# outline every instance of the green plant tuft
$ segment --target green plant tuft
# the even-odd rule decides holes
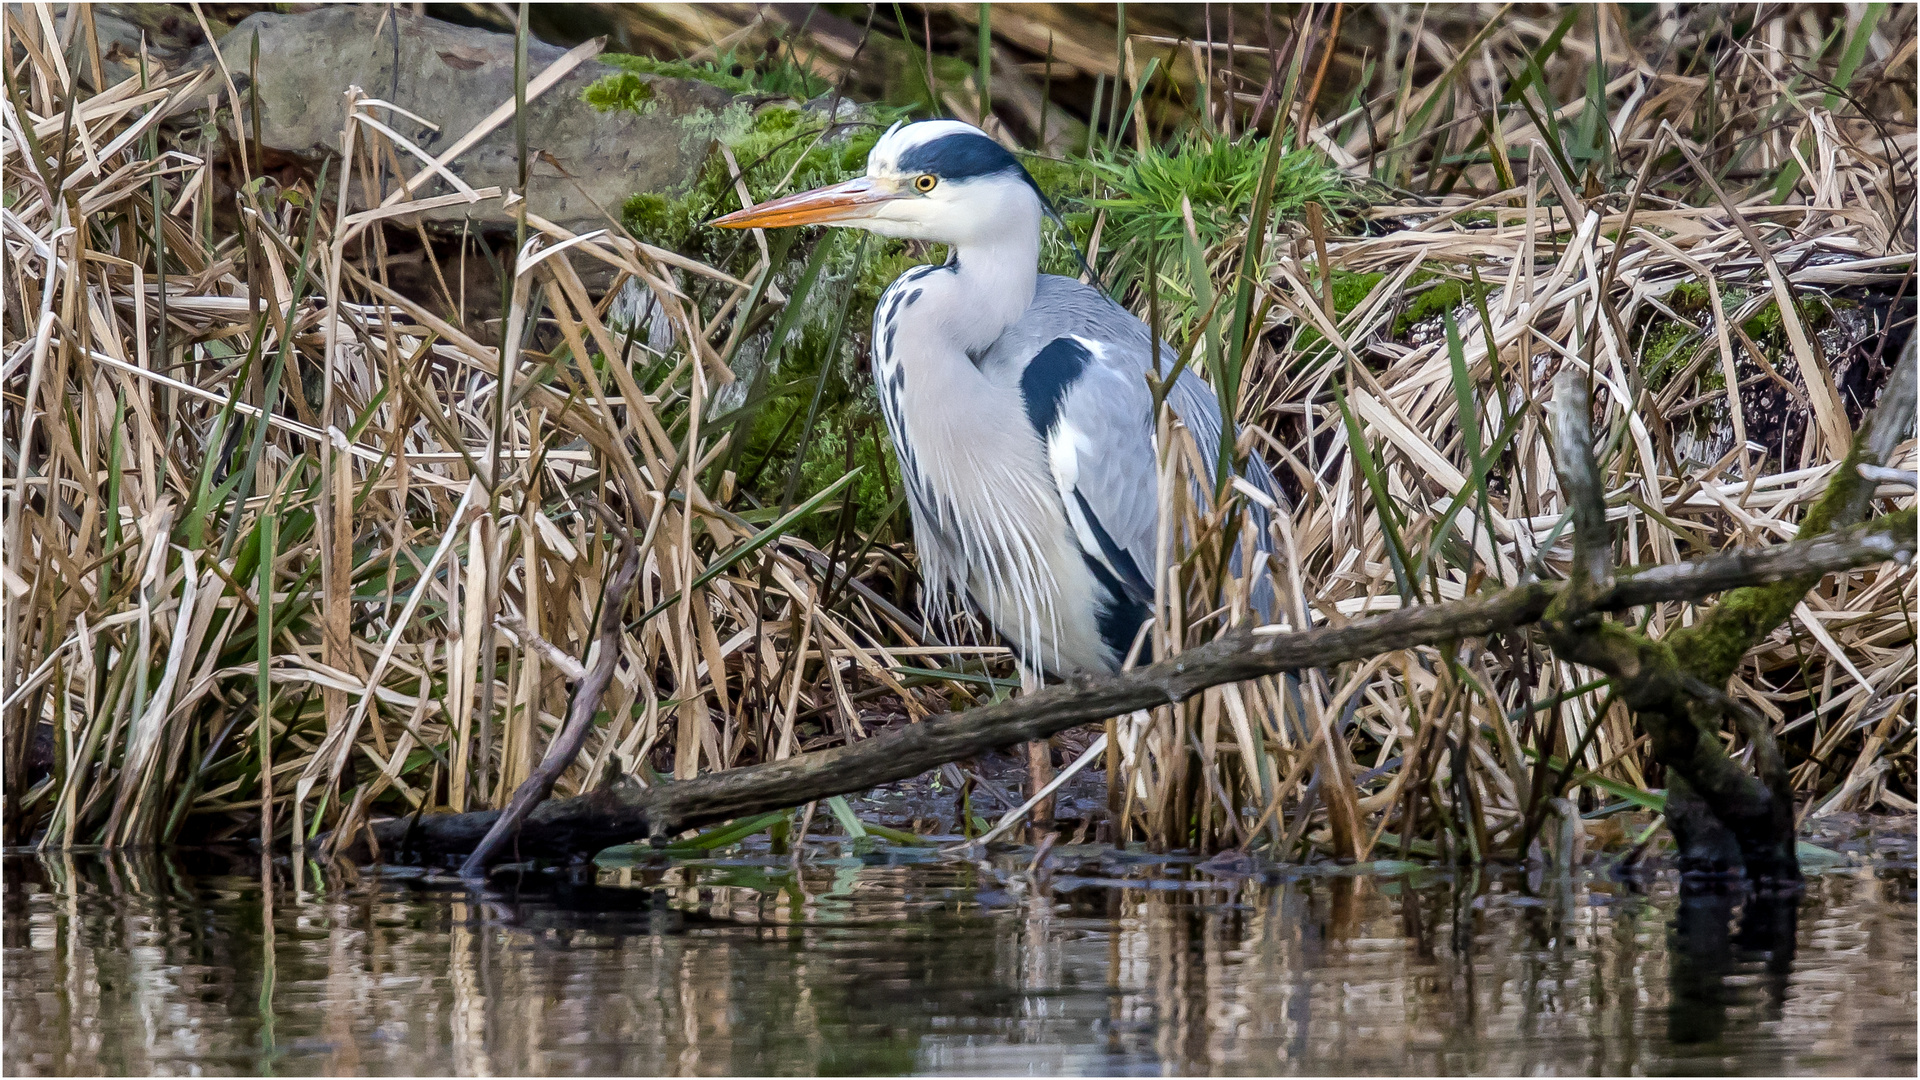
[[[1089,163],[1114,192],[1110,197],[1091,200],[1091,206],[1108,209],[1114,248],[1136,241],[1177,241],[1186,230],[1184,203],[1190,205],[1197,239],[1206,250],[1245,233],[1266,153],[1266,140],[1194,134],[1170,152],[1153,147],[1124,159],[1095,159]],[[1272,214],[1274,223],[1300,219],[1309,204],[1318,204],[1331,213],[1343,213],[1356,205],[1356,197],[1344,179],[1316,150],[1289,150],[1281,159],[1272,194]]]
[[[624,71],[599,78],[582,92],[582,101],[601,112],[623,110],[643,115],[653,108],[654,90],[650,82],[633,72]]]
[[[1415,273],[1406,284],[1409,290],[1428,282],[1434,283],[1413,297],[1395,320],[1392,329],[1393,336],[1402,337],[1415,326],[1472,302],[1486,299],[1493,289],[1483,283],[1477,291],[1478,296],[1470,295],[1471,284],[1458,278],[1443,277],[1424,270]]]
[[[738,94],[756,94],[788,97],[797,100],[808,100],[831,91],[831,84],[782,57],[775,59],[741,57],[732,49],[711,60],[695,62],[659,59],[625,54],[605,54],[600,58],[608,64],[622,69],[623,74],[656,76],[704,82]],[[621,76],[608,76],[598,82],[603,83]]]

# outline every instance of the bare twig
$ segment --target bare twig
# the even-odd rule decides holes
[[[1550,412],[1557,471],[1572,517],[1575,554],[1571,571],[1574,589],[1570,596],[1576,603],[1587,593],[1606,586],[1612,579],[1611,546],[1606,518],[1605,493],[1593,449],[1589,396],[1585,378],[1578,370],[1565,369],[1555,378],[1555,395]]]
[[[547,797],[558,778],[572,763],[583,744],[601,700],[621,660],[622,610],[641,566],[640,550],[630,539],[624,543],[623,561],[608,589],[600,617],[600,654],[593,668],[577,688],[565,724],[532,774],[518,787],[504,811],[500,812],[460,869],[462,877],[480,877],[531,811]]]
[[[519,615],[507,611],[496,617],[495,624],[508,632],[517,640],[540,654],[543,660],[557,668],[569,682],[578,682],[586,673],[586,669],[581,662],[576,660],[551,642],[532,630]]]

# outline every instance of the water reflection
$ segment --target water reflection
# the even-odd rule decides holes
[[[505,880],[481,895],[431,880],[286,873],[263,885],[258,863],[199,854],[168,857],[9,856],[5,861],[5,1070],[9,1073],[999,1073],[1912,1072],[1916,1062],[1914,873],[1858,868],[1815,878],[1797,903],[1707,892],[1678,897],[1671,880],[1538,882],[1403,866],[1386,873],[1216,878],[1185,863],[1057,849],[1051,875],[1029,877],[1026,857],[967,864],[902,850],[843,856],[828,846],[800,864],[770,857],[603,870],[596,881]]]

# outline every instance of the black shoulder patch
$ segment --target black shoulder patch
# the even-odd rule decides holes
[[[1036,432],[1044,439],[1057,421],[1060,408],[1069,389],[1085,370],[1092,357],[1084,345],[1070,337],[1062,337],[1054,340],[1041,349],[1028,364],[1021,376],[1021,387],[1028,416]]]

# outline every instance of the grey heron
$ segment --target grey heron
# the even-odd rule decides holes
[[[826,224],[948,245],[946,262],[908,269],[879,297],[872,326],[872,373],[905,485],[931,615],[941,613],[948,592],[961,597],[1016,650],[1028,675],[1115,671],[1152,611],[1159,507],[1152,396],[1146,377],[1156,360],[1149,327],[1094,286],[1038,271],[1045,196],[1015,156],[976,127],[949,119],[895,125],[874,144],[862,178],[769,201],[714,220],[728,229]],[[1190,370],[1180,375],[1166,400],[1206,453],[1218,448],[1221,417],[1214,392]],[[1246,465],[1247,481],[1271,494],[1272,477],[1256,455]],[[1254,506],[1260,550],[1270,551],[1265,512]],[[1272,592],[1263,572],[1256,576],[1257,604],[1269,608]],[[1161,364],[1171,368],[1176,351],[1161,343]]]

